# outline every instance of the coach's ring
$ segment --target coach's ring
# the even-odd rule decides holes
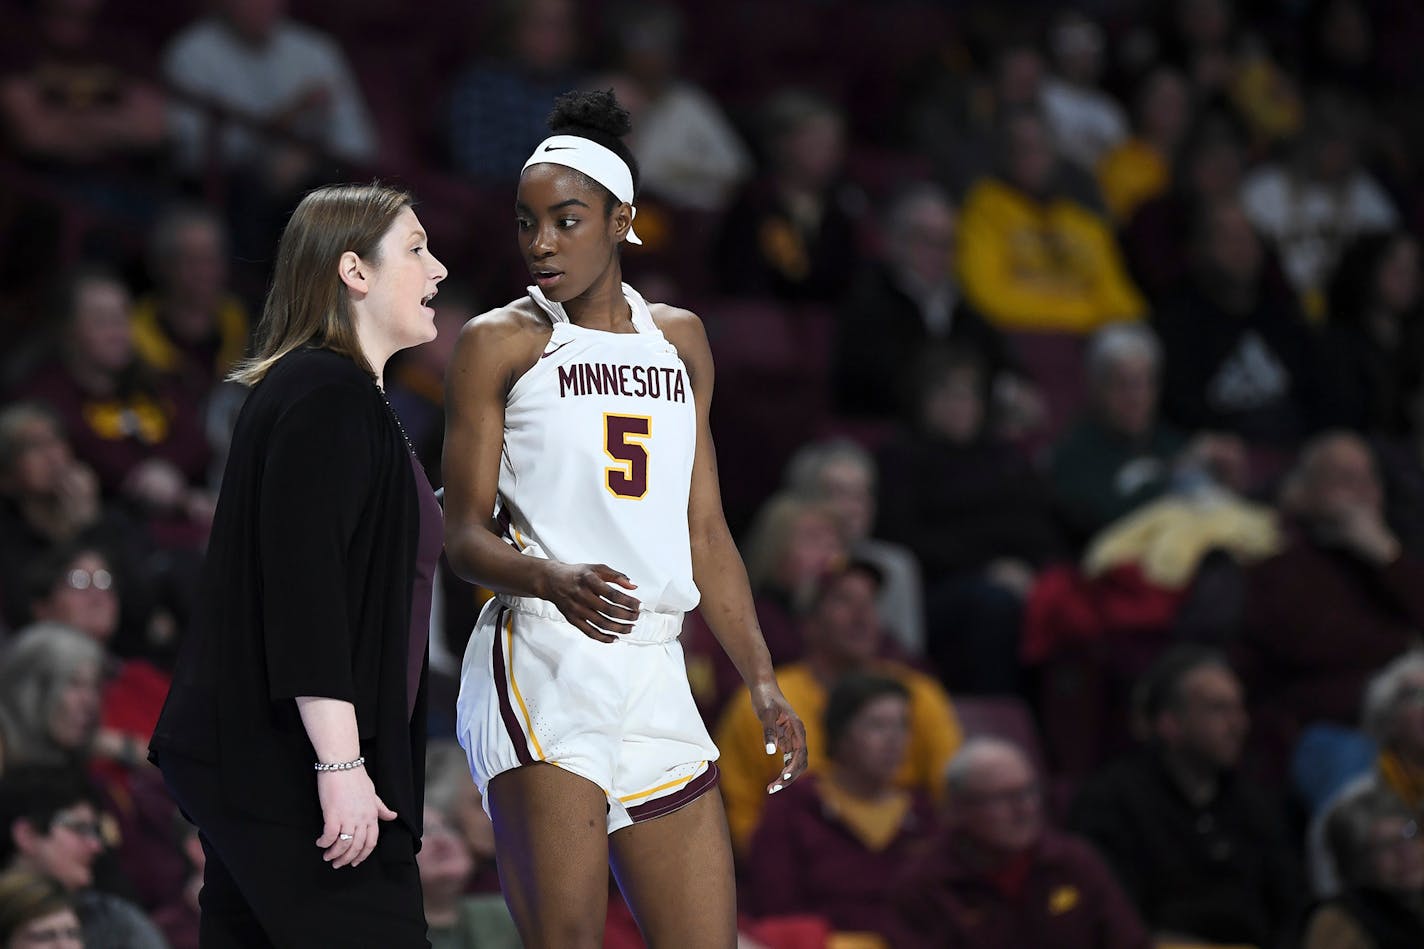
[[[352,834],[340,833],[338,836],[339,840],[348,841],[354,839]]]

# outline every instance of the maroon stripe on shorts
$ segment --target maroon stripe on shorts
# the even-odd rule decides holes
[[[512,528],[512,516],[507,507],[502,507],[496,518],[496,525],[499,529],[500,536],[509,541],[513,542],[517,539],[514,536]]]
[[[511,703],[505,665],[504,646],[505,626],[508,608],[501,608],[497,621],[493,647],[493,672],[501,718],[516,752],[517,757],[521,765],[533,764],[534,760],[528,748],[528,740],[519,726],[518,719]]]
[[[656,818],[672,812],[690,803],[717,783],[719,775],[719,770],[715,762],[709,762],[706,771],[672,794],[627,809],[630,818],[635,822]]]

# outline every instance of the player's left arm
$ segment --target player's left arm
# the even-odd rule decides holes
[[[767,790],[777,790],[800,775],[808,763],[804,725],[781,693],[757,618],[746,570],[733,540],[722,509],[715,452],[709,422],[715,368],[703,324],[694,313],[659,305],[654,311],[657,324],[677,349],[691,377],[697,424],[696,442],[688,514],[694,579],[701,593],[701,610],[709,626],[748,687],[770,753],[788,755],[785,768]]]

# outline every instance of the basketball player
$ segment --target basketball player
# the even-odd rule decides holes
[[[472,320],[463,330],[449,371],[445,467],[447,556],[458,573],[497,592],[481,615],[464,658],[456,729],[494,824],[503,890],[526,947],[599,946],[603,935],[609,861],[650,946],[734,947],[735,895],[728,830],[716,785],[718,753],[694,708],[677,639],[683,614],[698,604],[751,690],[770,754],[781,754],[785,765],[769,792],[795,779],[806,765],[804,728],[776,685],[740,559],[724,521],[708,418],[714,369],[703,326],[692,312],[647,302],[621,280],[620,243],[640,243],[633,229],[636,164],[621,140],[630,123],[610,92],[561,96],[548,122],[554,134],[539,145],[521,173],[516,206],[519,243],[534,282],[526,297]]]

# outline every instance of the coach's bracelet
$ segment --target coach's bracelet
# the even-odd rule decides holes
[[[364,765],[365,761],[364,755],[351,761],[327,763],[318,762],[314,763],[314,770],[319,772],[340,771],[344,771],[351,770]]]

